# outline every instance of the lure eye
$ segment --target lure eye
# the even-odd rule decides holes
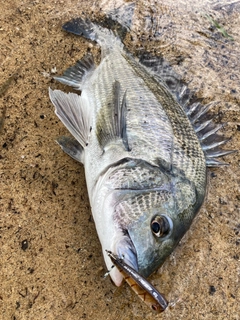
[[[155,216],[151,223],[151,229],[154,235],[160,238],[163,237],[164,237],[170,232],[171,228],[169,220],[166,216],[162,215],[158,215],[156,216]]]

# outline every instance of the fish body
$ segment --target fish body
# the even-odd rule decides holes
[[[106,250],[123,259],[125,263],[145,277],[147,277],[160,266],[171,253],[189,228],[204,199],[206,187],[206,166],[222,164],[215,158],[231,152],[218,149],[225,141],[215,133],[221,128],[212,124],[211,120],[204,118],[209,107],[203,108],[198,102],[192,103],[183,102],[186,89],[183,85],[178,92],[172,93],[165,79],[158,76],[152,69],[147,67],[149,60],[145,63],[137,60],[125,50],[121,42],[112,32],[93,23],[79,18],[65,24],[63,28],[68,31],[95,41],[102,47],[102,58],[100,64],[96,67],[91,55],[87,55],[74,66],[66,70],[63,75],[56,79],[81,91],[81,95],[50,90],[50,97],[56,109],[56,113],[75,138],[62,137],[58,141],[63,150],[77,160],[84,164],[89,198],[96,227],[107,268],[111,270],[112,262]],[[123,277],[117,268],[113,268],[110,274],[116,285],[120,285]]]

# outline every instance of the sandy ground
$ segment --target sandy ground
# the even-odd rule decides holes
[[[63,153],[54,140],[67,131],[56,117],[48,96],[48,86],[56,87],[52,77],[56,71],[60,73],[83,55],[90,44],[85,40],[61,32],[61,26],[69,17],[93,10],[86,1],[10,1],[1,1],[0,12],[0,85],[12,75],[17,73],[8,89],[0,99],[0,116],[6,106],[5,122],[0,137],[0,319],[7,320],[40,319],[74,320],[79,319],[199,319],[240,320],[240,211],[240,166],[239,154],[233,154],[225,158],[231,165],[209,171],[208,197],[190,231],[172,255],[151,279],[152,283],[172,301],[176,304],[163,314],[156,316],[135,296],[127,285],[117,289],[108,278],[103,280],[105,270],[100,246],[91,214],[86,187],[83,167]],[[233,139],[228,143],[228,149],[239,149],[240,131],[239,106],[239,77],[240,73],[239,52],[239,11],[236,6],[224,15],[216,11],[219,20],[228,17],[231,22],[227,29],[235,41],[226,40],[216,29],[211,31],[210,22],[206,19],[201,23],[209,35],[198,29],[199,38],[191,39],[186,46],[181,31],[191,32],[191,23],[197,23],[192,16],[179,16],[175,8],[169,19],[175,19],[175,51],[165,47],[164,55],[176,64],[176,68],[204,98],[221,101],[217,111],[222,121],[229,123],[224,132]],[[218,38],[217,47],[211,47],[203,54],[204,47],[211,32]],[[180,56],[184,58],[182,64],[175,62]],[[162,10],[162,24],[167,13]],[[189,27],[180,29],[181,23]]]

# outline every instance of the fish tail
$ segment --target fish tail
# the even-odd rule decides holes
[[[87,39],[89,39],[95,41],[96,41],[96,33],[94,29],[94,24],[88,19],[85,20],[79,17],[71,20],[65,23],[62,27],[65,31],[72,33],[76,35],[83,36]]]
[[[73,19],[65,23],[62,28],[66,31],[71,33],[85,37],[85,38],[90,40],[95,41],[103,48],[101,49],[112,49],[117,46],[119,48],[118,49],[123,47],[123,45],[121,41],[117,35],[116,35],[110,30],[92,22],[88,19],[85,20],[80,17]]]

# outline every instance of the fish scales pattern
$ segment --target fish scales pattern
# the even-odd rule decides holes
[[[66,94],[58,90],[50,91],[50,97],[56,108],[56,113],[74,136],[75,140],[65,139],[58,140],[63,150],[84,164],[90,202],[106,265],[115,284],[120,285],[123,278],[121,267],[133,269],[136,278],[147,277],[157,269],[171,253],[189,228],[204,199],[206,188],[206,165],[224,165],[214,158],[231,153],[232,151],[217,149],[226,141],[216,134],[222,125],[214,126],[206,116],[211,105],[203,106],[194,99],[185,85],[180,83],[168,65],[157,75],[155,71],[164,65],[156,59],[137,60],[125,50],[119,39],[110,31],[98,26],[90,21],[77,18],[65,24],[63,29],[98,42],[102,50],[102,60],[96,68],[92,59],[84,58],[73,67],[67,70],[62,77],[56,77],[61,82],[83,91],[80,96],[72,93]],[[117,260],[120,270],[111,267]],[[168,303],[163,303],[163,311]]]
[[[172,95],[168,91],[164,85],[160,86],[156,81],[153,76],[147,74],[143,67],[139,66],[133,59],[126,58],[137,73],[142,77],[149,88],[156,96],[167,114],[172,127],[174,140],[172,158],[172,164],[182,169],[190,180],[195,182],[198,188],[202,192],[206,184],[206,172],[205,157],[198,139],[191,124],[181,106],[177,103]]]
[[[143,82],[141,78],[137,78],[136,75],[128,65],[125,59],[118,50],[105,57],[96,74],[97,82],[94,81],[94,94],[96,101],[97,108],[96,112],[100,112],[97,118],[97,135],[100,135],[100,139],[108,139],[101,136],[109,131],[101,132],[99,130],[106,126],[105,118],[109,117],[109,109],[113,100],[113,92],[112,85],[116,79],[120,82],[122,98],[126,90],[127,115],[127,133],[129,141],[129,145],[131,150],[131,157],[138,158],[142,158],[153,163],[155,159],[159,157],[166,161],[170,162],[171,158],[169,151],[172,145],[172,131],[170,123],[166,114],[163,109],[156,107],[159,103]]]

